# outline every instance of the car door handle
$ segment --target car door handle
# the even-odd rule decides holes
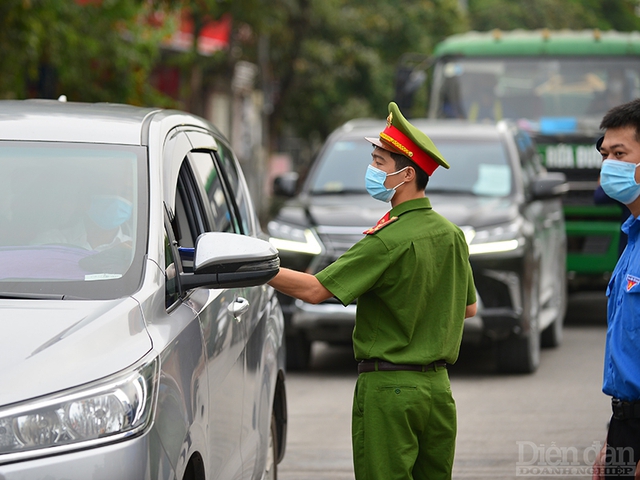
[[[228,312],[232,314],[236,319],[246,312],[248,311],[250,305],[248,301],[244,297],[239,297],[227,307]]]

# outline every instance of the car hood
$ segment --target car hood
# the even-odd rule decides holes
[[[152,344],[146,330],[138,303],[131,298],[115,300],[99,301],[0,300],[0,386],[0,406],[14,403],[77,386],[112,374],[133,364],[152,348]]]
[[[381,202],[372,198],[367,194],[360,195],[336,195],[302,196],[297,200],[288,204],[280,211],[279,216],[281,220],[314,226],[328,225],[332,226],[366,228],[374,225],[390,208],[390,204]],[[509,198],[492,198],[467,195],[431,193],[427,191],[428,197],[432,204],[434,210],[458,226],[467,226],[478,228],[508,222],[518,215],[518,207],[515,201]]]

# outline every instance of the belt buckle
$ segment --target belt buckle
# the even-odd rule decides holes
[[[617,398],[612,398],[612,403],[613,417],[618,420],[624,420],[627,416],[627,407],[629,403]]]

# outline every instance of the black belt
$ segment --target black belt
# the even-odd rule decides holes
[[[612,398],[612,403],[613,417],[619,420],[636,419],[640,419],[640,401],[634,401],[630,402],[621,400],[616,398]]]
[[[412,371],[425,372],[431,370],[436,370],[436,367],[446,367],[447,363],[443,360],[435,361],[426,365],[408,364],[396,364],[381,360],[372,359],[370,360],[363,360],[358,363],[358,374],[376,371]]]

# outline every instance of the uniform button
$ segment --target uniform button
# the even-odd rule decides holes
[[[401,392],[401,390],[399,389],[395,389],[395,393],[398,394],[402,393]]]

